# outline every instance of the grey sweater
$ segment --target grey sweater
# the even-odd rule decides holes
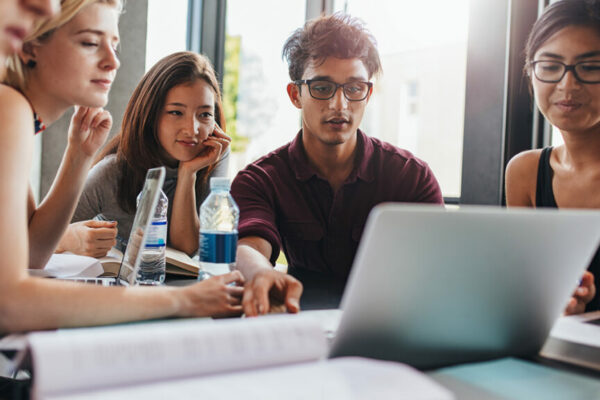
[[[119,204],[117,199],[118,185],[121,173],[117,166],[116,155],[112,154],[105,157],[91,169],[86,179],[83,191],[71,222],[89,220],[94,218],[118,222],[117,247],[122,250],[128,239],[135,214],[124,211]],[[177,182],[178,168],[166,168],[166,176],[163,191],[168,198],[169,203],[168,210],[168,221],[171,217],[173,201]],[[219,162],[206,181],[201,191],[202,195],[195,200],[197,209],[209,193],[209,178],[215,176],[227,176],[228,162],[228,152]],[[166,242],[170,242],[168,235]]]

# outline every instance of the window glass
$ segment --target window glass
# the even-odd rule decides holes
[[[375,7],[372,0],[334,0],[334,10],[345,12],[363,20],[377,41],[384,72],[375,83],[374,92],[361,127],[368,134],[410,151],[430,165],[440,184],[444,197],[460,197],[467,51],[468,9],[468,0],[441,0],[419,1],[410,0],[378,1]]]
[[[303,25],[305,16],[305,0],[253,0],[250,7],[247,0],[227,0],[226,36],[223,87],[223,98],[227,124],[227,133],[233,137],[232,152],[230,160],[230,175],[234,176],[244,166],[291,140],[300,128],[300,119],[298,110],[290,103],[285,87],[290,80],[286,63],[282,60],[281,53],[284,42],[293,31]],[[264,16],[276,16],[268,19]]]
[[[158,60],[174,52],[187,50],[187,32],[188,0],[148,0],[148,19],[147,34],[146,57],[146,71],[152,67]]]

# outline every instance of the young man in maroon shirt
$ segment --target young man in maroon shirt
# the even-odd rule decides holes
[[[268,313],[274,305],[284,305],[290,313],[300,310],[299,300],[304,286],[303,306],[336,307],[339,303],[368,214],[375,205],[386,201],[436,203],[443,203],[439,186],[428,165],[407,151],[367,136],[358,129],[373,89],[370,79],[381,71],[381,66],[374,39],[357,20],[342,14],[312,20],[291,35],[284,46],[283,55],[287,59],[292,82],[288,84],[287,91],[292,104],[302,111],[302,128],[293,141],[249,165],[237,175],[232,185],[232,193],[240,208],[239,240],[236,265],[247,279],[243,302],[244,312],[249,316]],[[282,248],[289,263],[288,275],[277,271],[272,268]]]

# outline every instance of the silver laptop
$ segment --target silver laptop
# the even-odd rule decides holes
[[[377,207],[370,213],[341,304],[342,316],[331,350],[331,357],[354,355],[401,361],[422,369],[504,356],[536,354],[542,346],[554,322],[561,314],[600,242],[600,211],[512,209],[477,207],[462,207],[458,210],[446,211],[442,207],[386,204]]]
[[[165,167],[159,167],[148,170],[143,188],[141,197],[137,208],[128,242],[121,263],[117,277],[108,278],[71,278],[69,280],[106,286],[123,285],[127,286],[135,283],[139,266],[141,262],[141,250],[145,243],[146,233],[157,205],[161,189],[163,185],[165,177]]]

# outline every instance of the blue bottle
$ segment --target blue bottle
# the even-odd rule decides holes
[[[201,270],[199,276],[199,281],[209,276],[220,275],[233,271],[235,267],[238,233],[239,209],[230,193],[230,179],[221,177],[212,177],[210,181],[210,194],[200,206],[200,229],[199,250]]]

